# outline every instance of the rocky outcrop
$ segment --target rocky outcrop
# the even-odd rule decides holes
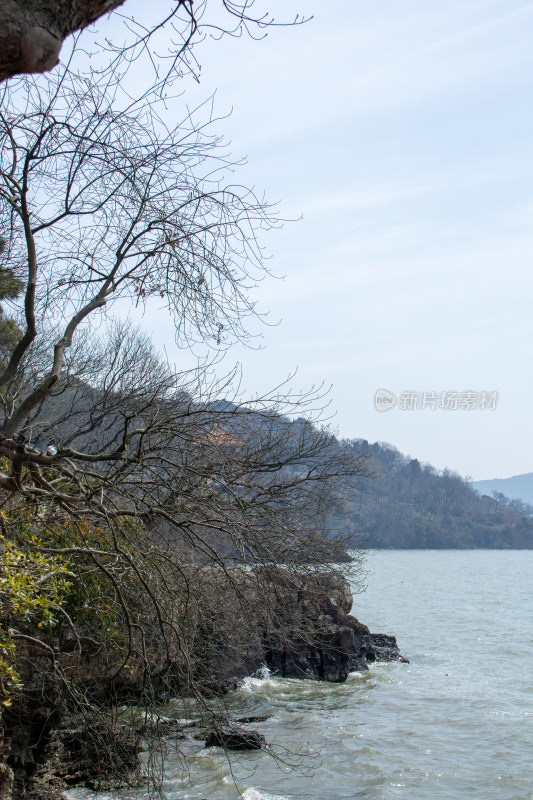
[[[222,629],[210,631],[210,647],[205,650],[205,659],[197,668],[196,677],[214,693],[222,693],[237,686],[240,680],[266,666],[275,675],[279,677],[344,682],[350,672],[368,669],[369,664],[378,660],[404,660],[399,651],[394,637],[383,634],[371,634],[367,626],[350,614],[353,600],[348,582],[335,572],[296,576],[280,568],[262,568],[246,574],[242,591],[246,596],[246,606],[235,610],[228,627],[226,619],[228,611],[218,620]]]
[[[265,643],[265,662],[275,675],[293,678],[309,678],[337,682],[345,681],[350,672],[368,669],[368,664],[378,660],[404,660],[398,650],[395,638],[380,634],[371,634],[367,626],[350,614],[353,600],[348,583],[340,576],[333,573],[307,576],[298,580],[279,571],[275,578],[276,588],[274,592],[279,606],[273,620],[267,620]]]
[[[25,797],[29,800],[58,800],[62,795],[62,790],[70,786],[83,785],[96,791],[116,789],[129,785],[139,777],[139,764],[138,755],[141,749],[141,739],[137,733],[123,726],[111,725],[105,720],[93,720],[87,725],[87,720],[70,718],[68,726],[61,726],[53,730],[46,743],[44,757],[31,776]]]
[[[265,618],[265,662],[275,675],[292,678],[309,678],[337,682],[345,681],[350,671],[367,668],[368,660],[373,660],[374,654],[369,629],[350,614],[352,599],[348,584],[334,575],[312,575],[296,579],[280,571],[273,577],[272,601]]]

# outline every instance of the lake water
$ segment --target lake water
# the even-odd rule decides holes
[[[367,591],[355,597],[353,613],[374,632],[394,633],[410,664],[379,664],[368,672],[351,675],[346,683],[336,685],[270,678],[250,679],[224,702],[236,716],[269,715],[267,720],[252,727],[262,731],[282,762],[261,751],[227,757],[218,749],[203,750],[202,742],[186,742],[184,760],[171,752],[168,758],[164,786],[168,800],[228,800],[242,796],[247,800],[341,800],[345,798],[425,800],[525,800],[533,796],[533,551],[381,551],[368,554]],[[130,800],[148,796],[146,791],[98,794],[99,800]],[[94,792],[71,791],[70,798],[95,798]],[[183,709],[175,705],[174,714],[183,716]]]

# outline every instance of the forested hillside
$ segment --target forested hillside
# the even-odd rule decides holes
[[[439,472],[434,468],[402,454],[393,446],[383,443],[370,444],[364,440],[353,441],[353,448],[368,455],[367,467],[374,477],[361,479],[358,484],[359,492],[352,505],[351,520],[362,536],[365,546],[376,548],[533,548],[533,508],[519,500],[510,500],[502,494],[480,496],[468,482],[452,471],[446,470]]]

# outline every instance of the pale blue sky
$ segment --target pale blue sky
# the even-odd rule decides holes
[[[272,31],[265,41],[233,40],[205,43],[200,52],[203,71],[199,87],[188,81],[188,93],[168,110],[180,118],[185,100],[192,105],[216,90],[216,109],[233,115],[217,124],[217,130],[231,140],[233,155],[249,157],[240,178],[280,203],[282,216],[304,218],[265,238],[272,270],[285,280],[264,282],[257,294],[261,307],[282,323],[263,330],[263,351],[231,350],[226,359],[242,361],[245,389],[263,392],[298,367],[297,384],[330,383],[334,422],[342,436],[388,441],[414,457],[481,479],[533,471],[532,289],[533,285],[533,0],[449,0],[445,3],[416,0],[378,1],[256,0],[280,18],[294,10],[314,15],[314,20],[299,28]],[[373,396],[378,388],[400,391],[497,390],[500,400],[496,411],[374,411]],[[173,348],[171,327],[164,316],[149,314],[142,323],[180,364],[185,357]],[[154,16],[167,2],[127,0],[124,11],[150,8]]]

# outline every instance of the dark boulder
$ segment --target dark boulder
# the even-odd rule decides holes
[[[218,746],[225,749],[238,750],[247,750],[260,749],[265,745],[266,741],[264,736],[256,731],[232,726],[225,728],[218,728],[211,731],[207,737],[205,743],[205,748]]]
[[[409,660],[401,655],[397,643],[395,636],[384,634],[371,634],[371,640],[375,655],[375,660],[380,661],[397,661],[405,663],[409,663]]]

